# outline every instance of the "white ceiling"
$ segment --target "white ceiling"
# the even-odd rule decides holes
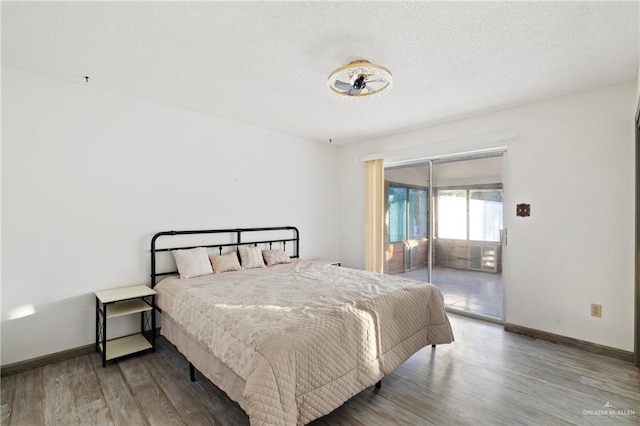
[[[2,63],[84,85],[84,75],[90,76],[89,84],[97,88],[112,91],[248,123],[315,140],[342,144],[428,125],[434,123],[637,79],[639,56],[639,2],[167,2],[2,2]],[[337,99],[327,90],[326,79],[334,69],[356,59],[366,59],[389,68],[394,77],[394,86],[387,96],[357,101]]]

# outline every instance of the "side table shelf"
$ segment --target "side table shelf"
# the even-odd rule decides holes
[[[155,298],[156,292],[152,289],[145,285],[139,285],[112,289],[96,292],[96,351],[101,354],[103,367],[105,367],[107,361],[127,355],[150,349],[155,351]],[[109,319],[140,313],[140,332],[132,335],[107,340],[107,324]],[[147,333],[151,338],[145,337]]]

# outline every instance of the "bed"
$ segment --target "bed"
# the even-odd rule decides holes
[[[380,384],[381,379],[419,350],[428,345],[452,343],[453,335],[445,310],[441,292],[430,284],[299,259],[299,231],[294,227],[278,227],[192,231],[169,231],[156,234],[151,243],[151,282],[157,293],[157,305],[162,314],[161,333],[187,358],[192,369],[196,368],[244,409],[253,425],[301,425],[327,414],[364,389]],[[202,273],[184,279],[184,262],[176,254],[201,254],[205,250],[217,273]],[[174,254],[179,271],[170,268],[162,273],[159,257]],[[184,237],[214,237],[215,243],[184,244]],[[219,265],[234,257],[243,259],[242,267],[226,270]],[[251,258],[245,253],[262,253],[267,262]]]

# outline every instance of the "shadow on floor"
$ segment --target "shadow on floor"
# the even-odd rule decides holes
[[[436,266],[433,270],[432,283],[440,288],[444,295],[445,303],[448,308],[483,316],[499,320],[503,320],[502,281],[502,273],[497,274],[475,271],[461,270]],[[397,275],[424,282],[428,282],[428,268],[420,268],[415,270]]]

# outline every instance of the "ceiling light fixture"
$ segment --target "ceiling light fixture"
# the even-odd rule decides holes
[[[327,82],[331,92],[342,97],[353,98],[360,98],[378,96],[386,92],[391,88],[393,79],[390,71],[383,67],[365,60],[357,60],[338,68],[331,73]]]

